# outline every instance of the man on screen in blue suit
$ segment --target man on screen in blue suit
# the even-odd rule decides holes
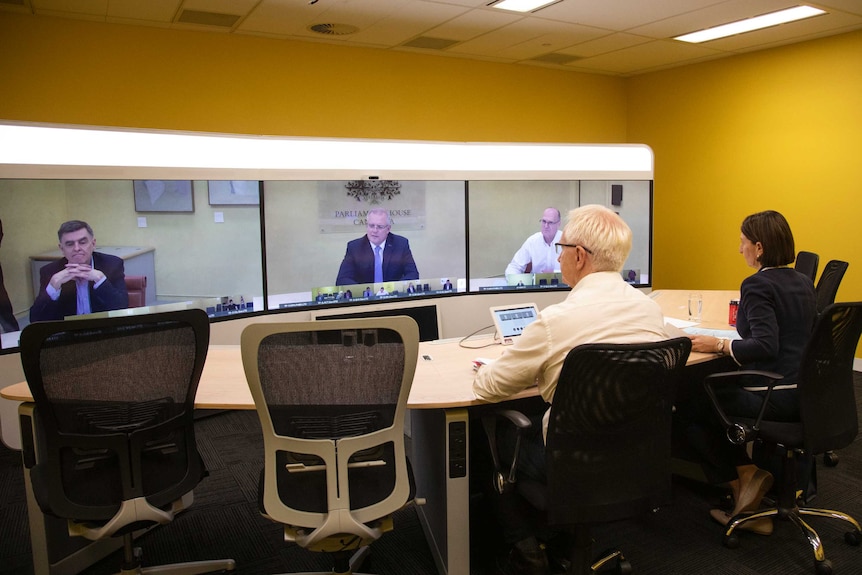
[[[40,288],[30,312],[30,321],[60,320],[68,316],[128,308],[128,293],[125,285],[124,266],[122,259],[111,255],[95,252],[96,243],[92,228],[85,221],[73,220],[62,224],[58,231],[59,247],[64,257],[40,268]]]
[[[404,237],[390,233],[391,220],[387,211],[382,209],[371,209],[367,215],[367,232],[365,236],[349,242],[336,279],[336,285],[344,285],[377,283],[389,281],[415,280],[419,279],[419,273],[411,252],[408,240]]]

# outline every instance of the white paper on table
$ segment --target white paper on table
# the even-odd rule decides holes
[[[719,338],[723,338],[733,340],[741,339],[737,331],[733,329],[712,329],[696,327],[689,327],[682,330],[689,335],[707,335]]]

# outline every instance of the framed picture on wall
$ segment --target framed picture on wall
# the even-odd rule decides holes
[[[194,212],[194,200],[191,180],[133,180],[135,207],[135,212]]]
[[[231,206],[236,205],[255,206],[260,203],[260,183],[256,180],[209,180],[207,184],[211,206]]]
[[[219,180],[217,181],[208,181],[209,205],[259,205],[259,182],[255,180]]]

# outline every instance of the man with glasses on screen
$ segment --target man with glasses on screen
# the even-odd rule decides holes
[[[620,272],[631,249],[633,232],[620,216],[604,206],[586,205],[571,211],[559,242],[555,245],[564,281],[572,288],[565,300],[542,310],[537,319],[526,327],[515,343],[493,362],[479,368],[473,382],[474,395],[479,399],[491,402],[502,401],[531,386],[537,386],[541,396],[547,403],[552,403],[562,365],[570,350],[582,344],[593,343],[635,343],[661,341],[668,338],[661,309],[657,303],[624,281]],[[497,499],[497,510],[507,544],[513,546],[504,573],[545,574],[549,572],[547,558],[536,537],[536,530],[521,510],[519,500],[503,496]],[[547,428],[548,411],[532,414],[533,425],[521,444],[517,474],[545,482],[544,434]],[[514,453],[515,435],[514,426],[502,426],[497,438],[501,453]]]
[[[528,273],[552,273],[560,271],[554,244],[560,242],[561,234],[559,228],[561,217],[559,210],[553,207],[549,207],[544,210],[540,223],[541,229],[527,238],[506,268],[505,275]]]
[[[58,231],[59,247],[63,257],[42,267],[40,271],[40,288],[30,312],[30,321],[60,320],[69,316],[128,308],[128,293],[125,285],[124,266],[122,259],[112,255],[95,252],[96,242],[92,229],[85,221],[73,220],[62,224]]]
[[[340,267],[336,281],[337,286],[412,280],[419,280],[419,274],[407,238],[390,232],[392,222],[387,211],[379,208],[370,210],[367,215],[366,235],[348,243],[345,255]]]

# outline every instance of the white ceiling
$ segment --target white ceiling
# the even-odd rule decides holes
[[[804,0],[563,0],[527,15],[490,8],[487,0],[0,0],[0,17],[8,11],[56,17],[191,30],[201,30],[451,56],[496,62],[525,64],[626,77],[643,73],[862,29],[862,0],[821,0],[805,3],[827,10],[826,15],[692,46],[670,39],[674,36],[796,5]],[[314,32],[312,25],[333,32],[355,31],[343,34]]]

